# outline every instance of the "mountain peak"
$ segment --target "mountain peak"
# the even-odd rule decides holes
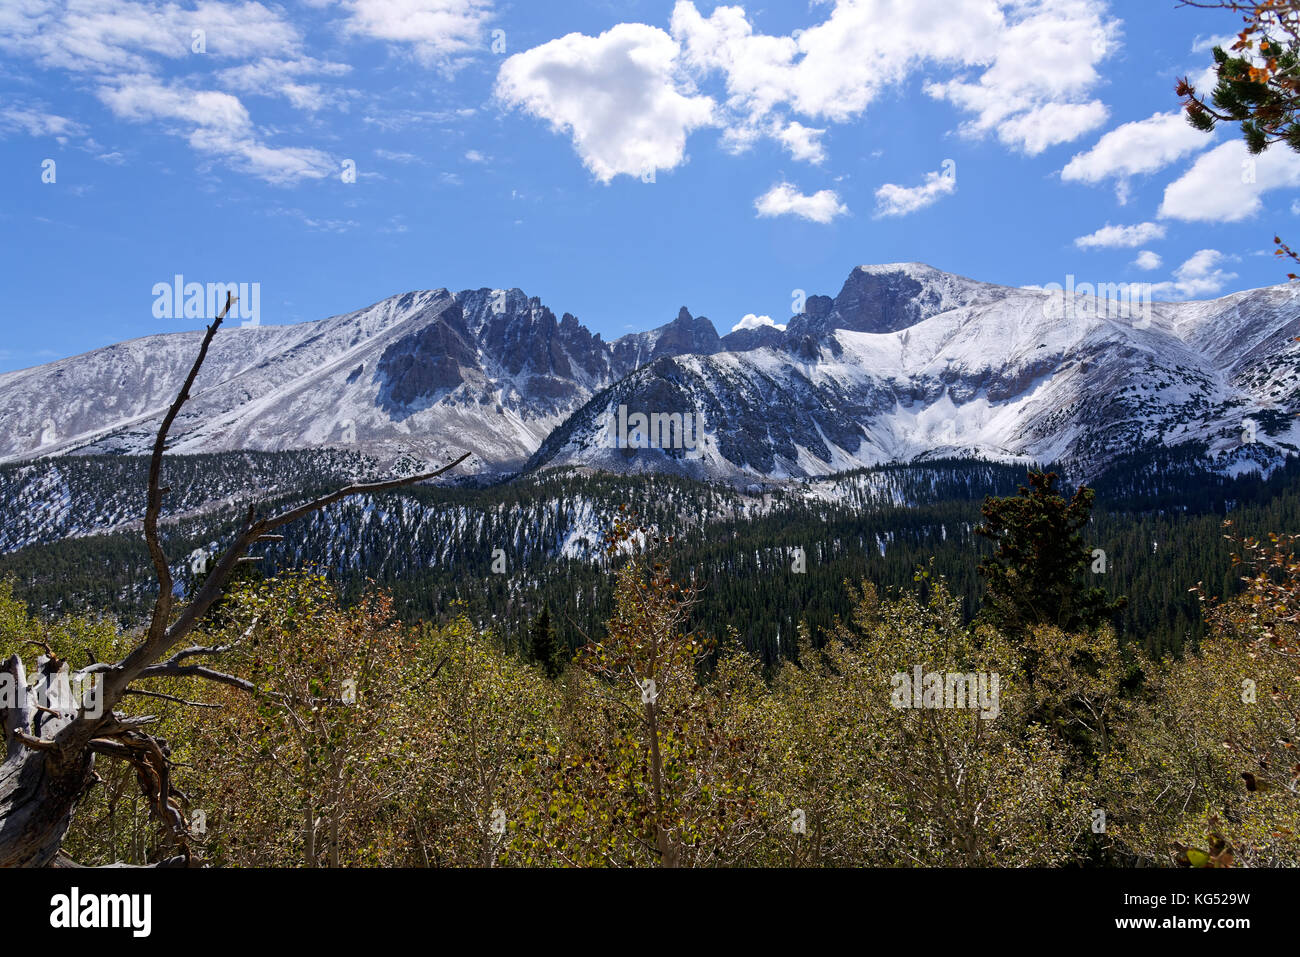
[[[915,262],[897,262],[878,264],[867,264],[859,265],[855,271],[873,274],[903,273],[912,274],[933,274],[943,272],[928,264],[914,261]]]
[[[653,359],[665,355],[676,355],[691,354],[710,355],[721,350],[721,340],[711,321],[704,316],[694,317],[684,305],[674,320],[652,331],[649,335],[653,337],[653,345],[649,358]]]
[[[800,332],[824,333],[834,329],[873,333],[888,333],[907,328],[950,309],[1000,298],[1002,288],[942,271],[919,261],[857,266],[849,275],[839,293],[830,303],[829,308],[824,300],[809,304],[796,327]]]

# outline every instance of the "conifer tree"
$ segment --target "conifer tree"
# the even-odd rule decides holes
[[[564,669],[564,660],[552,626],[548,605],[544,606],[534,621],[530,639],[530,651],[532,660],[536,662],[551,679],[556,678]]]
[[[995,553],[978,566],[987,584],[987,594],[979,617],[1009,636],[1024,636],[1034,625],[1052,625],[1066,632],[1093,631],[1112,619],[1124,604],[1124,598],[1111,602],[1102,588],[1089,585],[1086,578],[1093,555],[1080,534],[1089,521],[1094,498],[1093,489],[1080,486],[1068,502],[1056,488],[1058,477],[1054,472],[1029,471],[1029,487],[1021,486],[1016,496],[986,499],[981,511],[986,521],[975,532],[995,542]]]
[[[1259,155],[1277,142],[1300,152],[1300,0],[1183,0],[1184,5],[1229,10],[1244,14],[1244,26],[1229,49],[1217,45],[1213,50],[1216,83],[1207,100],[1185,77],[1176,86],[1189,122],[1197,129],[1210,133],[1222,122],[1238,124],[1250,154]],[[1300,262],[1299,254],[1275,235],[1276,256]]]

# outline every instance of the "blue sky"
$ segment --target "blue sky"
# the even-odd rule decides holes
[[[16,369],[136,336],[200,326],[200,320],[154,318],[152,286],[182,273],[188,281],[260,282],[262,323],[297,322],[345,312],[414,288],[519,287],[609,338],[669,321],[683,304],[727,331],[747,314],[785,322],[796,290],[834,295],[855,264],[919,260],[950,271],[1009,285],[1151,281],[1157,298],[1202,298],[1285,280],[1285,268],[1271,256],[1274,232],[1300,239],[1300,157],[1277,146],[1250,167],[1234,131],[1197,135],[1177,114],[1174,79],[1205,74],[1209,42],[1235,32],[1233,14],[1179,8],[1175,0],[842,0],[716,6],[706,1],[314,0],[298,3],[9,0],[0,11],[0,198],[6,307],[0,370]]]

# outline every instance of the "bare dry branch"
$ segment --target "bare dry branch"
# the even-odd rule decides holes
[[[163,494],[160,485],[162,461],[170,429],[184,404],[190,397],[190,392],[203,364],[216,333],[235,301],[232,293],[227,290],[227,299],[224,307],[207,328],[197,356],[182,386],[159,427],[152,452],[148,479],[146,512],[144,522],[144,534],[160,588],[149,628],[150,637],[161,635],[169,618],[172,605],[172,577],[165,553],[158,537],[157,528]]]
[[[138,696],[167,701],[193,707],[219,710],[221,705],[212,703],[198,702],[192,701],[176,696],[164,693],[134,688],[128,688],[124,694],[128,696]]]
[[[256,686],[248,680],[199,665],[176,665],[165,663],[143,668],[136,677],[143,679],[161,677],[196,677],[237,688],[248,693],[256,693]]]

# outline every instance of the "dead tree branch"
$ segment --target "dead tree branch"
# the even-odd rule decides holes
[[[258,694],[253,682],[206,666],[187,663],[193,658],[218,656],[234,647],[194,645],[174,651],[222,597],[238,564],[257,557],[246,554],[254,543],[283,540],[273,531],[349,497],[382,493],[437,478],[466,461],[469,452],[439,468],[416,475],[352,485],[270,516],[259,515],[257,505],[249,505],[244,521],[191,601],[177,612],[173,590],[174,580],[158,530],[165,488],[160,484],[170,431],[192,393],[212,343],[236,299],[228,291],[225,305],[205,330],[197,356],[158,428],[150,460],[143,531],[159,590],[144,636],[118,663],[96,663],[77,673],[78,684],[88,678],[101,680],[99,686],[79,699],[72,691],[67,664],[45,644],[31,685],[17,655],[0,665],[0,676],[23,692],[15,703],[0,701],[0,726],[4,733],[5,759],[0,768],[0,866],[48,865],[59,860],[61,843],[77,803],[97,778],[92,767],[95,754],[130,762],[155,817],[162,822],[181,853],[167,863],[190,860],[188,832],[178,801],[184,798],[171,786],[169,750],[164,742],[139,729],[154,720],[152,716],[128,718],[112,710],[129,694],[209,708],[176,696],[133,687],[133,682],[154,678],[199,678]]]

